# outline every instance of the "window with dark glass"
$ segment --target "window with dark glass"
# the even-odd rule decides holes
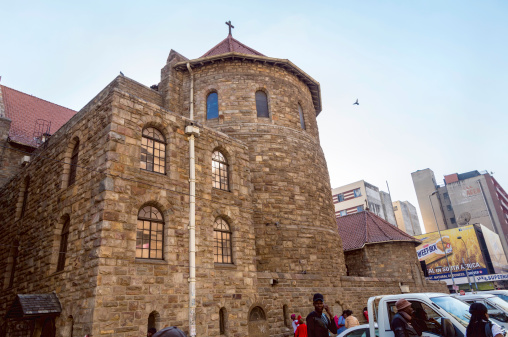
[[[344,201],[344,196],[341,192],[341,194],[338,194],[337,197],[338,201],[340,202]]]
[[[30,178],[28,175],[25,179],[24,189],[23,194],[22,207],[20,217],[21,218],[23,217],[25,213],[28,200],[29,187],[30,183]]]
[[[70,224],[70,218],[67,218],[63,226],[60,238],[60,247],[58,253],[57,271],[60,271],[64,270],[66,258],[67,249]]]
[[[211,92],[207,97],[207,119],[214,119],[219,117],[218,100],[218,96],[217,92]]]
[[[78,163],[79,147],[79,140],[77,140],[72,152],[70,166],[69,177],[68,186],[70,186],[74,184],[76,180],[77,168]]]
[[[138,213],[136,245],[136,258],[153,259],[163,259],[163,231],[164,223],[162,214],[154,206],[145,206]]]
[[[268,102],[266,93],[260,90],[255,93],[257,116],[258,117],[269,117]]]
[[[217,218],[214,223],[214,263],[221,263],[232,264],[232,254],[231,233],[229,225],[225,220],[221,218]]]
[[[165,160],[166,148],[165,139],[161,132],[154,128],[148,127],[143,130],[142,137],[142,143],[140,165],[141,169],[153,172],[164,174],[165,172]]]
[[[222,153],[218,151],[214,151],[212,157],[212,179],[213,187],[219,189],[228,191],[229,189],[228,169],[228,165],[226,157]]]
[[[298,109],[300,120],[301,127],[304,131],[306,129],[304,116],[303,111],[303,110],[300,104],[298,104]]]

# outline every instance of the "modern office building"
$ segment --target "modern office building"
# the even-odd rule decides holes
[[[432,169],[424,169],[412,173],[413,181],[426,232],[433,232],[437,230],[435,217],[439,225],[440,230],[454,228],[471,224],[481,224],[493,231],[500,236],[504,251],[508,253],[507,237],[508,233],[508,195],[492,175],[486,171],[480,172],[476,170],[460,174],[456,173],[444,176],[444,184],[437,185]],[[432,207],[434,207],[435,219],[433,214]]]
[[[422,234],[417,212],[416,208],[408,201],[394,201],[393,204],[393,208],[395,215],[396,221],[398,228],[402,230],[408,234],[413,236]]]
[[[379,188],[362,180],[353,183],[332,189],[333,200],[335,207],[335,213],[336,217],[339,217],[363,211],[367,208],[373,213],[397,227],[397,225],[391,199],[390,194],[379,190]]]

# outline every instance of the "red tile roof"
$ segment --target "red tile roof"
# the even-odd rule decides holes
[[[53,134],[69,120],[76,112],[75,111],[47,101],[21,92],[5,86],[0,85],[0,89],[2,93],[5,109],[5,116],[11,120],[11,125],[9,133],[9,137],[11,141],[34,147],[39,145],[35,137],[39,137],[44,133]]]
[[[245,54],[264,56],[264,55],[253,49],[245,45],[232,37],[232,35],[228,35],[228,37],[204,54],[201,58],[211,56],[232,52],[235,52]]]
[[[344,251],[359,249],[363,248],[367,244],[391,241],[402,241],[415,242],[415,244],[421,243],[421,241],[404,232],[380,217],[368,211],[364,211],[358,213],[336,218],[338,228],[343,244]]]

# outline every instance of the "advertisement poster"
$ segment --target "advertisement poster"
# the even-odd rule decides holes
[[[466,277],[466,269],[469,270],[469,275],[487,275],[488,271],[483,257],[473,225],[441,231],[442,241],[438,232],[419,235],[414,237],[422,241],[422,244],[416,247],[418,257],[420,261],[425,261],[430,279],[434,280],[450,278],[450,269],[451,268],[454,277]],[[448,257],[450,268],[447,263],[446,256]],[[460,236],[462,240],[456,238]]]
[[[508,263],[498,234],[497,234],[483,225],[481,225],[481,229],[484,237],[491,260],[496,274],[499,274],[508,272]]]

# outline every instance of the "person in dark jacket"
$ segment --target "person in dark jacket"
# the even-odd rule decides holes
[[[469,336],[480,337],[485,337],[489,336],[498,337],[503,337],[504,335],[502,330],[500,326],[491,322],[489,319],[487,307],[481,303],[474,303],[470,305],[469,311],[471,315],[470,321],[466,331],[465,337]]]
[[[337,332],[337,327],[333,318],[333,315],[328,305],[324,304],[324,298],[322,294],[316,293],[313,297],[313,303],[315,310],[310,313],[306,318],[307,328],[308,337],[329,337],[329,332],[336,334]]]
[[[410,302],[404,299],[399,299],[395,304],[397,310],[397,314],[393,318],[391,322],[391,327],[395,337],[417,337],[421,335],[416,330],[411,323],[413,310]]]

